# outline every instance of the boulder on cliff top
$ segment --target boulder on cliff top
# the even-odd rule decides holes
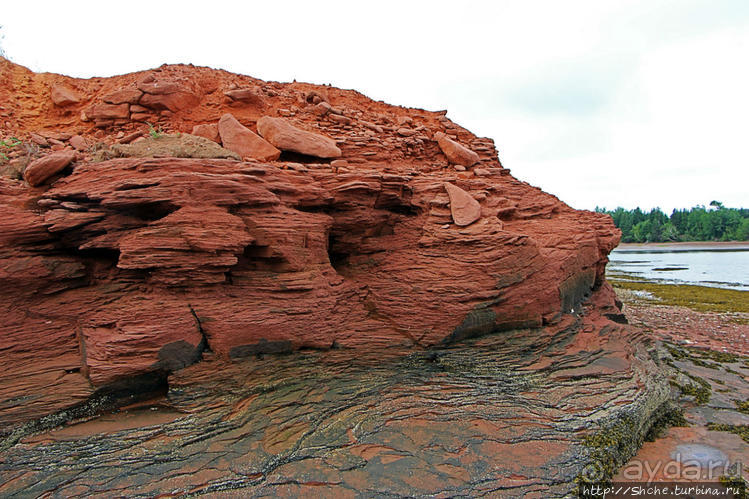
[[[233,101],[242,102],[255,105],[259,107],[265,107],[265,100],[262,95],[251,88],[238,88],[225,91],[224,94]]]
[[[184,109],[196,106],[200,101],[200,97],[195,89],[190,85],[188,81],[167,77],[156,78],[153,74],[147,76],[138,82],[137,87],[145,94],[139,99],[139,104],[146,107],[157,110],[168,110],[174,112]]]
[[[213,141],[217,143],[221,143],[220,135],[218,129],[218,125],[215,123],[211,123],[209,124],[199,124],[194,126],[191,133],[193,135],[203,137]]]
[[[73,135],[69,140],[70,145],[75,149],[81,151],[86,151],[89,147],[89,143],[85,138],[80,135]]]
[[[125,119],[129,117],[130,111],[128,103],[117,104],[99,103],[100,104],[95,104],[88,108],[85,112],[88,118],[93,119]]]
[[[226,113],[220,119],[218,123],[218,130],[222,143],[224,147],[233,151],[243,158],[247,157],[261,161],[272,161],[277,160],[280,156],[280,151],[270,143],[259,136],[243,125],[230,113]]]
[[[434,136],[440,148],[451,163],[468,167],[473,165],[479,161],[479,157],[478,154],[448,137],[442,132],[437,132]]]
[[[261,118],[257,123],[259,134],[269,142],[279,149],[322,158],[339,158],[342,154],[334,140],[319,134],[302,130],[296,127],[283,118],[266,117]]]
[[[55,106],[63,107],[78,103],[81,101],[80,96],[76,92],[69,88],[61,85],[53,85],[51,89],[50,96]]]
[[[71,163],[75,158],[75,152],[71,151],[58,151],[38,159],[29,164],[24,173],[25,180],[32,186],[38,186],[43,184],[51,177],[61,171]]]
[[[450,183],[443,183],[450,199],[450,208],[453,219],[456,225],[462,226],[466,226],[471,224],[480,218],[481,214],[481,208],[478,202],[468,193],[462,189]]]
[[[130,104],[137,104],[139,100],[143,95],[143,93],[140,89],[133,87],[125,87],[107,94],[103,98],[103,102],[111,104],[121,104],[125,103]]]

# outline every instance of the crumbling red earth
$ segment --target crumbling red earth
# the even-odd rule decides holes
[[[208,68],[172,66],[109,78],[75,79],[53,74],[37,74],[0,58],[0,116],[3,138],[18,137],[26,145],[8,157],[16,178],[0,178],[0,301],[4,314],[0,339],[5,375],[0,381],[0,423],[7,433],[29,421],[81,403],[102,387],[110,388],[143,375],[175,372],[199,361],[208,352],[225,362],[259,354],[306,349],[355,348],[373,352],[388,347],[421,349],[498,331],[527,328],[528,335],[555,328],[580,312],[583,301],[597,318],[586,326],[588,335],[606,335],[622,316],[604,273],[608,255],[621,237],[608,216],[570,208],[555,197],[512,177],[500,162],[492,139],[476,137],[438,112],[390,106],[350,90],[300,83],[267,82]],[[117,143],[133,143],[190,133],[205,137],[240,155],[244,160],[161,157],[101,157]],[[582,334],[569,344],[580,376],[596,372],[641,371],[640,336],[626,327],[617,331],[633,341],[603,342],[608,361],[600,364],[583,354],[585,346],[603,341]],[[72,157],[72,165],[44,169],[37,175],[34,161],[50,161],[49,150]],[[24,166],[33,183],[17,180]],[[632,387],[627,399],[633,403],[639,389]],[[533,368],[544,369],[548,360],[538,359]]]

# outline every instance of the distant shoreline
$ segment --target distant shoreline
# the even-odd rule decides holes
[[[692,241],[690,242],[669,242],[647,243],[621,243],[614,249],[633,249],[664,248],[670,247],[679,248],[709,248],[732,249],[749,249],[749,241]]]

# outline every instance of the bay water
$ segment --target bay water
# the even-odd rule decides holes
[[[622,244],[610,254],[607,272],[612,276],[623,273],[654,281],[673,284],[692,284],[738,290],[749,291],[749,242],[743,243],[687,243],[665,244]]]

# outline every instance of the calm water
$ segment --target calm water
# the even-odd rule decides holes
[[[611,253],[608,271],[612,273],[624,272],[645,278],[670,283],[685,283],[749,291],[749,244],[707,246],[693,245],[632,245],[620,246]]]

